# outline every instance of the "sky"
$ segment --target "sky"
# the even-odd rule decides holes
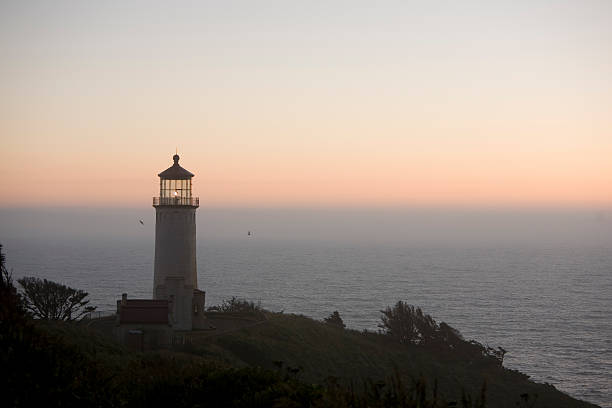
[[[171,165],[176,148],[183,166],[195,174],[194,191],[203,207],[368,207],[505,206],[612,207],[612,1],[380,1],[252,1],[186,2],[118,1],[3,1],[0,5],[0,207],[147,207],[158,192],[158,173]]]

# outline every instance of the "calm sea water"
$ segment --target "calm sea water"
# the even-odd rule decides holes
[[[457,240],[442,242],[404,242],[399,239],[383,242],[364,240],[281,238],[241,235],[212,238],[199,224],[198,240],[198,283],[207,293],[207,305],[213,305],[233,296],[259,301],[270,310],[300,313],[321,319],[337,309],[350,328],[377,330],[381,309],[400,300],[421,306],[424,311],[460,330],[465,337],[508,349],[505,366],[520,370],[539,382],[548,382],[575,397],[612,408],[612,251],[607,240],[556,241],[538,245],[518,241],[466,243]],[[131,297],[151,297],[154,239],[150,229],[141,235],[97,237],[93,234],[67,234],[61,238],[22,236],[13,238],[1,237],[15,278],[26,275],[52,279],[89,292],[93,303],[101,310],[111,310],[124,291]]]

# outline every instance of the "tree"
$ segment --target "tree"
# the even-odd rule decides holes
[[[34,277],[25,277],[18,280],[24,291],[24,304],[27,311],[31,313],[34,318],[50,320],[55,320],[72,321],[81,319],[86,314],[96,309],[92,306],[88,306],[89,300],[84,299],[88,296],[88,293],[81,290],[74,289],[52,281],[44,280]]]
[[[8,321],[19,316],[23,317],[24,315],[23,302],[13,283],[12,274],[6,269],[6,257],[2,250],[2,244],[0,244],[0,321],[3,322]]]
[[[381,322],[378,326],[386,334],[396,339],[401,343],[415,344],[446,353],[451,352],[454,356],[472,361],[479,361],[489,363],[493,362],[501,367],[506,350],[501,347],[495,348],[480,343],[474,340],[466,341],[458,330],[453,328],[444,322],[438,324],[430,315],[424,314],[420,308],[398,301],[392,308],[388,307],[382,311]]]
[[[334,311],[329,317],[325,318],[324,319],[325,323],[330,325],[344,329],[346,326],[343,322],[343,321],[338,311]]]
[[[412,305],[407,304],[402,301],[398,301],[392,308],[388,307],[382,311],[381,322],[378,326],[388,335],[397,339],[401,343],[410,343],[417,344],[424,343],[434,338],[438,329],[438,325],[432,317],[423,313],[421,309]]]

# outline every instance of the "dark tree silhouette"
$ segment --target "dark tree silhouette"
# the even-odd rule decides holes
[[[430,316],[423,313],[421,309],[412,305],[407,304],[402,301],[398,301],[393,307],[388,307],[382,311],[381,322],[378,326],[388,335],[396,339],[401,343],[407,343],[420,344],[431,340],[435,338],[438,326],[434,319]]]
[[[499,361],[500,366],[504,364],[503,363],[504,357],[507,352],[503,347],[497,347],[497,349],[496,349],[492,347],[488,346],[486,347],[487,351],[487,354],[494,357],[495,358]]]
[[[404,344],[414,344],[436,350],[445,354],[451,353],[456,357],[471,361],[479,361],[488,364],[493,363],[501,367],[506,350],[501,347],[495,348],[484,345],[474,340],[466,341],[459,331],[443,322],[438,324],[431,316],[426,314],[418,307],[399,301],[392,307],[388,307],[382,311],[381,322],[378,326],[387,335]]]
[[[44,280],[34,277],[25,277],[18,280],[24,291],[24,304],[27,311],[35,318],[50,320],[55,320],[72,321],[81,319],[86,314],[96,309],[92,306],[88,306],[89,300],[84,299],[89,295],[85,291],[74,289],[52,281]]]
[[[334,311],[329,317],[325,318],[324,319],[325,323],[336,327],[343,328],[343,330],[346,326],[343,321],[338,311]]]
[[[16,316],[23,316],[24,312],[22,299],[13,283],[12,274],[6,269],[6,257],[2,249],[3,249],[2,244],[0,244],[0,321],[5,322]]]

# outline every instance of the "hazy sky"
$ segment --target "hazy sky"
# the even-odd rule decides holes
[[[216,2],[92,1],[3,1],[0,5],[0,206],[80,205],[147,206],[158,188],[157,173],[168,167],[177,146],[183,166],[197,175],[193,183],[202,205],[218,206],[543,205],[577,206],[612,205],[612,2],[604,0],[548,1],[494,1],[352,2],[317,1],[220,1]]]

